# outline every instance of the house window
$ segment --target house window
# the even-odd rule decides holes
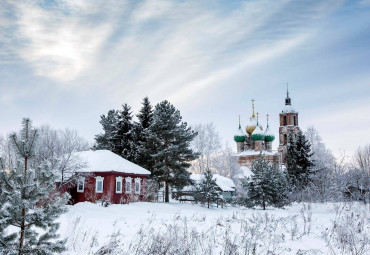
[[[119,176],[120,177],[116,177],[116,193],[122,193],[122,180],[123,178]]]
[[[142,178],[135,178],[135,194],[140,194],[141,179]]]
[[[296,117],[295,115],[294,118],[294,126],[297,126]]]
[[[98,176],[96,178],[96,193],[102,193],[103,191],[103,183],[104,177]]]
[[[82,177],[78,179],[77,188],[77,192],[84,192],[84,184],[85,178]]]
[[[131,183],[132,179],[131,177],[127,177],[126,179],[125,177],[125,192],[129,194],[131,193]]]

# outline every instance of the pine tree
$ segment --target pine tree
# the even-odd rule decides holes
[[[203,202],[207,202],[209,208],[211,202],[216,201],[219,196],[219,193],[217,189],[216,179],[213,178],[213,175],[210,169],[207,169],[204,173],[204,177],[197,187],[197,190],[199,194],[199,199]]]
[[[118,120],[118,114],[116,110],[109,110],[107,116],[101,114],[101,118],[100,123],[102,125],[104,133],[102,134],[95,135],[96,145],[98,149],[102,149],[113,150],[114,146],[113,134],[114,128],[117,124]]]
[[[288,138],[287,148],[286,159],[285,157],[286,162],[287,172],[288,174],[292,185],[297,185],[298,179],[297,181],[298,171],[297,159],[298,155],[297,154],[296,143],[293,137],[293,133],[289,133]]]
[[[135,148],[138,148],[135,150],[136,154],[136,163],[144,167],[146,166],[146,163],[149,159],[149,155],[143,154],[140,153],[138,147],[146,143],[146,136],[142,133],[149,128],[153,121],[153,110],[149,100],[148,97],[143,98],[142,107],[139,111],[139,114],[136,115],[138,119],[138,122],[134,122],[133,131],[134,135],[133,139]]]
[[[297,135],[296,139],[293,139],[293,135],[289,133],[289,142],[287,148],[286,160],[287,166],[287,170],[292,184],[297,188],[301,189],[305,187],[309,183],[312,172],[311,171],[311,167],[315,165],[310,158],[313,154],[311,152],[311,146],[310,144],[301,131]]]
[[[182,118],[179,111],[171,104],[166,100],[156,105],[153,117],[153,122],[148,129],[143,131],[143,135],[146,137],[146,141],[140,148],[140,153],[143,155],[149,155],[150,157],[146,163],[146,168],[152,171],[152,178],[153,178],[160,183],[164,182],[165,186],[165,202],[169,202],[169,185],[180,188],[186,185],[190,182],[190,174],[186,169],[190,166],[189,162],[197,158],[198,155],[191,150],[190,143],[197,134],[189,127],[188,127],[186,122],[182,122]]]
[[[302,184],[302,186],[306,186],[309,182],[311,177],[312,172],[311,171],[311,167],[315,165],[314,164],[311,159],[310,159],[313,154],[312,152],[311,154],[311,146],[304,134],[300,131],[299,132],[296,140],[297,160],[297,164],[299,167],[300,173],[299,171],[300,178],[299,178]]]
[[[247,197],[243,203],[249,207],[254,207],[258,205],[262,206],[264,211],[268,205],[278,207],[282,207],[289,203],[288,198],[288,187],[286,179],[283,172],[281,172],[275,165],[270,165],[268,160],[262,157],[261,158],[255,159],[252,163],[251,171],[255,174],[242,183],[242,184],[247,191]]]
[[[54,221],[66,210],[65,204],[68,197],[60,197],[55,191],[55,183],[56,177],[50,163],[46,162],[40,163],[35,160],[35,150],[38,136],[37,130],[33,128],[29,119],[23,119],[23,127],[19,136],[15,134],[11,135],[11,140],[18,155],[19,160],[15,168],[7,169],[3,161],[1,159],[0,184],[1,195],[0,204],[0,248],[7,254],[50,254],[59,253],[65,250],[65,240],[52,241],[59,238],[57,231],[60,225]],[[19,229],[8,233],[5,231],[10,226],[14,227]],[[42,233],[37,229],[43,229]]]
[[[113,142],[114,145],[111,151],[117,154],[130,161],[135,162],[135,146],[133,140],[133,130],[132,116],[131,107],[124,103],[122,111],[119,111],[118,116],[118,120],[114,126],[113,137]]]
[[[139,114],[136,115],[139,121],[139,123],[142,129],[144,130],[148,128],[149,128],[152,123],[153,119],[153,110],[149,100],[146,96],[143,100],[142,105],[143,105],[141,109],[139,110]]]

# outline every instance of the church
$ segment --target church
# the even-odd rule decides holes
[[[245,169],[250,169],[253,160],[262,156],[267,159],[272,163],[281,166],[285,165],[285,156],[287,149],[288,134],[292,132],[294,137],[300,130],[298,123],[298,112],[292,107],[291,100],[289,96],[289,92],[287,89],[287,94],[285,100],[285,105],[279,115],[280,122],[279,133],[279,145],[277,151],[272,150],[272,144],[275,140],[275,136],[269,126],[269,114],[266,115],[267,119],[265,130],[259,119],[259,112],[255,114],[254,103],[255,99],[252,99],[252,114],[249,119],[249,123],[245,126],[245,134],[243,131],[240,122],[240,116],[239,119],[239,128],[237,132],[234,136],[234,141],[236,142],[237,150],[235,156],[239,165]]]

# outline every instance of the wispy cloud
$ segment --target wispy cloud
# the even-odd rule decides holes
[[[208,95],[223,101],[227,91],[223,87],[241,94],[257,92],[257,83],[262,91],[272,83],[284,83],[293,77],[303,84],[311,84],[319,78],[324,85],[330,77],[332,85],[345,74],[343,70],[333,68],[343,63],[347,64],[361,56],[366,56],[366,41],[356,40],[362,49],[351,47],[352,39],[363,38],[368,30],[360,25],[366,15],[360,10],[369,2],[364,0],[354,4],[356,8],[346,11],[347,4],[344,0],[312,1],[273,0],[228,1],[175,1],[165,0],[121,1],[113,0],[9,1],[0,1],[0,107],[4,109],[18,104],[18,109],[41,108],[46,108],[55,101],[62,102],[69,97],[69,112],[64,108],[65,121],[70,120],[70,113],[76,108],[83,109],[80,114],[95,116],[90,123],[80,123],[84,132],[91,138],[99,129],[98,116],[107,109],[117,107],[125,101],[137,108],[142,97],[147,94],[153,102],[167,99],[186,110],[194,108],[193,99],[197,96],[204,106]],[[351,73],[355,78],[362,74],[362,80],[368,80],[368,76],[358,72],[365,69],[366,59],[359,65],[354,64]],[[233,130],[231,125],[222,126],[226,121],[225,116],[217,116],[224,123],[218,123],[225,137]],[[242,111],[229,102],[219,103],[231,111]],[[208,113],[205,109],[191,115],[197,120]],[[276,90],[269,89],[271,98],[277,94]],[[324,96],[334,85],[321,91]],[[314,90],[305,89],[307,93],[314,97]],[[238,104],[245,105],[245,98],[240,98]],[[351,23],[356,17],[358,22],[351,28]],[[298,104],[298,108],[311,107]],[[338,115],[332,122],[340,121]],[[359,9],[361,15],[355,16]],[[285,66],[280,62],[285,59]],[[247,79],[254,81],[247,84]],[[342,54],[346,48],[347,55]]]

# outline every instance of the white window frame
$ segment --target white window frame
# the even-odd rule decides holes
[[[122,182],[123,177],[119,176],[116,177],[116,193],[120,194],[122,193],[123,181]],[[118,185],[117,184],[120,183],[120,190],[117,189]]]
[[[84,185],[85,179],[84,177],[80,177],[79,179],[78,177],[77,186],[77,192],[79,193],[83,193],[84,191]],[[79,189],[80,184],[82,181],[82,189]]]
[[[96,178],[96,183],[95,188],[96,186],[95,191],[97,193],[103,193],[104,187],[104,177],[98,176],[94,177]],[[100,191],[98,191],[98,182],[102,181],[100,182],[102,182],[102,190]]]
[[[141,178],[137,177],[139,178],[135,178],[135,184],[134,188],[135,190],[135,194],[140,194],[141,192]],[[139,188],[137,192],[136,187],[137,183]]]
[[[130,177],[126,177],[125,180],[125,193],[127,194],[131,194],[132,192],[132,178]],[[131,184],[128,186],[127,183]],[[129,186],[129,190],[127,189]]]

